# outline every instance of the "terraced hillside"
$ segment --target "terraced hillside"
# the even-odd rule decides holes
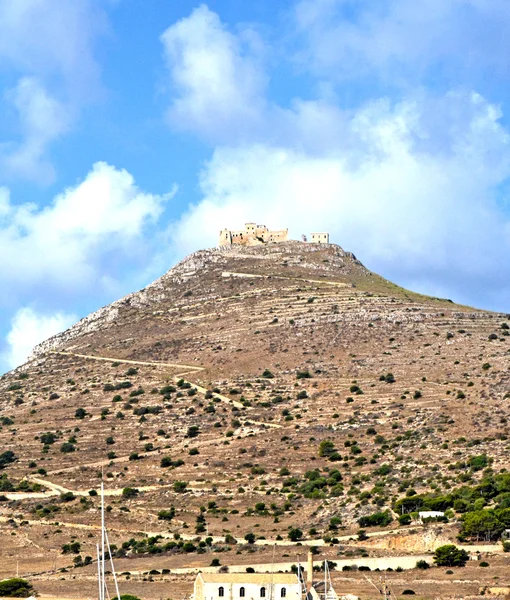
[[[508,407],[510,395],[510,315],[490,313],[411,293],[368,271],[354,256],[338,247],[291,242],[263,247],[207,250],[193,254],[153,284],[101,310],[38,347],[29,363],[0,379],[0,439],[1,493],[0,576],[12,575],[18,561],[21,573],[31,573],[38,590],[72,598],[94,593],[93,568],[86,556],[94,556],[99,518],[97,492],[102,472],[107,486],[108,519],[123,586],[143,597],[175,597],[191,590],[190,578],[177,569],[210,565],[214,558],[221,564],[267,567],[275,560],[284,569],[304,555],[300,542],[319,547],[320,558],[384,566],[411,566],[436,547],[460,534],[463,545],[485,542],[502,574],[509,565],[499,540],[510,504]],[[501,575],[479,569],[462,584],[452,584],[459,574],[427,576],[416,589],[425,597],[437,596],[437,585],[443,585],[445,595],[472,594]],[[376,592],[359,574],[336,573],[341,591]],[[416,511],[432,508],[447,511],[448,522],[432,526],[416,522]],[[495,508],[499,525],[487,530],[466,527],[465,515],[485,516]],[[395,587],[409,587],[409,579],[395,572]],[[369,539],[356,539],[361,525]],[[274,543],[282,546],[274,559]],[[170,580],[176,593],[166,592]]]

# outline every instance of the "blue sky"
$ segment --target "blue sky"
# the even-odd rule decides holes
[[[411,289],[490,309],[510,312],[510,132],[509,128],[510,14],[506,0],[294,0],[243,2],[216,0],[201,4],[180,0],[0,0],[0,283],[0,372],[22,363],[33,345],[96,309],[152,281],[189,252],[215,245],[219,229],[253,220],[275,228],[289,226],[292,237],[315,230],[330,230],[332,240],[354,253],[371,269]]]

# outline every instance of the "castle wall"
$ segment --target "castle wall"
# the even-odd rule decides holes
[[[281,243],[289,240],[288,229],[274,230],[270,230],[264,225],[259,225],[252,223],[246,223],[244,230],[235,230],[221,229],[219,237],[219,246],[235,245],[244,245],[251,246],[270,243]],[[329,244],[329,233],[311,233],[311,242],[316,243]]]

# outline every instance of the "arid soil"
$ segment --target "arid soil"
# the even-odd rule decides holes
[[[101,310],[38,347],[31,361],[0,380],[0,454],[11,449],[15,458],[0,471],[4,484],[0,496],[0,577],[26,575],[40,594],[68,598],[95,597],[94,565],[79,566],[95,555],[100,523],[98,491],[102,474],[105,482],[108,526],[123,590],[145,598],[180,598],[192,591],[193,575],[175,569],[208,567],[215,558],[220,564],[282,569],[305,559],[307,546],[317,546],[317,560],[339,561],[396,558],[411,567],[423,556],[432,565],[433,549],[458,537],[460,513],[451,515],[448,524],[399,524],[393,503],[409,491],[447,493],[463,485],[474,485],[487,474],[508,470],[508,424],[510,336],[506,336],[510,315],[492,313],[409,292],[368,271],[353,255],[338,247],[292,242],[264,247],[205,250],[188,257],[154,284]],[[332,575],[338,592],[377,598],[378,591],[363,577],[367,574],[376,584],[384,574],[398,596],[407,588],[424,598],[477,596],[482,588],[509,585],[508,560],[500,542],[473,546],[473,540],[462,543],[471,553],[481,549],[484,561],[470,561],[465,568],[391,571],[342,571],[342,561]],[[393,519],[387,526],[366,528],[368,539],[358,541],[358,518],[387,510]],[[486,455],[488,468],[477,470],[458,465],[477,455]],[[333,442],[337,460],[319,454],[319,446],[325,439]],[[329,482],[315,491],[306,488],[315,470]],[[292,529],[301,530],[301,540],[288,539]],[[255,544],[248,544],[245,535],[254,534]],[[139,541],[161,535],[144,546]],[[80,544],[65,553],[64,545]]]

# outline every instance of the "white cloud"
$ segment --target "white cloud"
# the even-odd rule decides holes
[[[296,3],[294,14],[296,30],[304,44],[300,49],[300,58],[309,64],[315,72],[326,72],[333,78],[359,78],[364,75],[375,75],[394,82],[406,83],[420,81],[429,69],[440,66],[441,72],[457,82],[459,77],[485,77],[485,69],[493,69],[493,75],[507,75],[510,65],[510,42],[507,33],[510,22],[507,0],[428,0],[424,3],[401,0],[364,0],[354,3],[349,0],[302,0]]]
[[[0,189],[0,252],[4,258],[0,264],[0,278],[3,283],[3,300],[23,291],[39,289],[39,294],[44,295],[44,289],[75,294],[120,270],[129,271],[129,260],[143,255],[155,234],[147,235],[147,227],[156,222],[173,193],[161,196],[146,193],[139,189],[129,173],[99,161],[81,182],[58,195],[50,205],[41,210],[30,204],[15,205],[10,203],[7,188]],[[123,265],[121,259],[128,262]]]
[[[510,249],[510,221],[499,209],[495,201],[497,186],[510,176],[509,133],[499,124],[500,110],[475,94],[450,94],[442,98],[421,97],[393,106],[388,102],[372,103],[349,116],[341,115],[330,126],[344,132],[335,148],[328,134],[322,147],[318,139],[314,148],[296,150],[297,144],[273,146],[267,144],[249,145],[239,148],[218,148],[202,175],[203,200],[183,217],[176,242],[185,253],[195,247],[196,231],[208,231],[207,243],[216,244],[218,230],[225,226],[235,227],[251,219],[275,227],[289,226],[294,239],[313,230],[330,230],[334,241],[353,251],[372,268],[399,281],[427,290],[433,280],[435,289],[449,290],[456,300],[475,301],[490,307],[510,299],[510,267],[506,259]],[[320,111],[301,109],[293,115],[297,131],[322,131]]]
[[[58,312],[52,315],[47,315],[39,314],[29,307],[23,307],[16,312],[11,323],[11,328],[6,338],[9,347],[3,357],[9,369],[14,368],[24,363],[31,353],[34,346],[48,338],[66,329],[78,319],[75,315]]]
[[[99,69],[93,55],[93,49],[96,37],[108,31],[106,15],[101,9],[102,2],[89,0],[74,0],[70,3],[56,0],[0,0],[0,56],[2,67],[16,69],[24,73],[63,83],[68,97],[89,96],[96,93],[99,82]]]
[[[55,0],[0,0],[0,71],[18,79],[16,86],[3,95],[7,110],[16,109],[12,121],[18,123],[18,140],[4,140],[0,145],[0,173],[9,177],[22,177],[49,184],[54,178],[53,167],[46,156],[51,144],[70,129],[84,104],[99,97],[101,93],[100,72],[93,53],[96,39],[108,29],[107,19],[101,8],[102,1],[80,0],[62,2]]]
[[[21,133],[23,140],[18,144],[4,144],[0,156],[0,163],[9,174],[15,174],[42,182],[51,182],[54,178],[54,169],[45,156],[48,145],[55,139],[67,132],[71,119],[68,107],[49,95],[36,78],[32,77],[24,77],[18,81],[17,86],[6,94],[7,99],[15,108],[19,115]]]
[[[246,28],[237,35],[232,34],[221,22],[217,14],[209,10],[206,5],[201,5],[188,16],[171,26],[160,36],[170,75],[172,92],[172,101],[167,117],[174,127],[192,131],[209,138],[228,140],[233,134],[237,137],[247,132],[253,132],[258,123],[264,102],[262,96],[265,85],[265,78],[259,63],[260,41],[254,32]]]

